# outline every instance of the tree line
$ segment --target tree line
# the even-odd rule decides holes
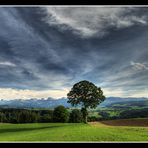
[[[52,123],[57,122],[68,123],[78,123],[85,122],[85,118],[83,115],[83,111],[79,109],[72,109],[66,108],[63,106],[58,106],[53,110],[29,109],[0,109],[0,122],[3,123]],[[126,110],[121,112],[120,114],[112,116],[106,111],[98,111],[98,113],[99,117],[95,116],[88,116],[88,120],[89,122],[96,121],[107,120],[122,119],[135,118],[139,118],[148,117],[148,112],[147,108],[143,108],[145,109],[135,110]]]
[[[75,123],[79,123],[84,121],[83,116],[81,110],[77,109],[73,109],[73,110],[68,109],[63,106],[59,105],[61,106],[58,106],[52,110],[45,110],[35,109],[37,110],[31,109],[0,109],[0,122],[3,123],[45,123],[58,122],[67,123],[65,122]]]

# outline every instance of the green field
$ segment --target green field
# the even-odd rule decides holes
[[[106,141],[148,141],[148,129],[147,122],[148,124],[148,119],[136,119],[132,120],[126,120],[122,121],[123,120],[114,121],[96,122],[91,123],[87,124],[79,123],[44,123],[22,124],[5,124],[1,123],[0,126],[0,141],[47,141],[51,142],[54,141],[97,141],[101,142]],[[127,124],[133,122],[135,123],[133,124],[119,126],[118,124],[125,122],[123,121],[127,121],[125,123]],[[139,125],[139,122],[136,121],[141,121]]]

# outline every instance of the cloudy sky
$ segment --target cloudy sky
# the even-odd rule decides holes
[[[82,6],[72,7],[64,6],[66,7],[49,7],[0,7],[0,99],[13,99],[20,98],[24,99],[33,98],[43,98],[52,97],[56,98],[65,97],[68,92],[71,88],[73,84],[82,80],[87,80],[92,82],[103,89],[105,96],[134,97],[148,97],[148,7],[100,7],[86,7]]]

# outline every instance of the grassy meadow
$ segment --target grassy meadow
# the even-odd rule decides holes
[[[21,141],[25,142],[32,141],[36,142],[38,141],[49,142],[53,142],[58,141],[56,142],[69,141],[76,141],[80,142],[85,141],[103,142],[118,141],[148,141],[148,118],[143,119],[139,118],[141,119],[132,119],[114,120],[110,121],[92,122],[88,123],[90,124],[76,123],[41,123],[21,124],[17,124],[1,123],[0,126],[0,141],[11,142]]]

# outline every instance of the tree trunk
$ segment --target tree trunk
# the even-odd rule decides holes
[[[81,111],[83,115],[84,123],[88,124],[87,123],[87,116],[88,114],[86,106],[85,108],[82,108]]]
[[[88,124],[87,123],[87,115],[85,115],[84,123]]]

